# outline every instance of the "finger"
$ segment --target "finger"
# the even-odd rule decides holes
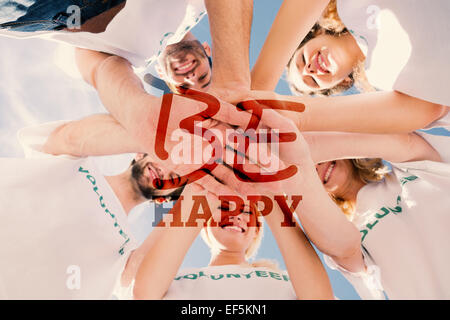
[[[265,139],[256,143],[249,143],[247,150],[241,146],[247,142],[231,146],[227,145],[223,159],[223,164],[229,168],[232,168],[234,174],[239,181],[244,182],[271,182],[288,178],[293,175],[296,171],[295,167],[290,166],[289,169],[280,159],[280,154],[285,153],[289,153],[289,145],[285,143],[281,144],[275,139],[271,139],[269,135],[269,139]]]
[[[266,126],[273,129],[277,129],[281,130],[285,128],[289,119],[291,122],[297,118],[299,113],[303,112],[305,108],[304,104],[296,102],[280,100],[259,99],[255,100],[249,100],[241,102],[237,105],[240,109],[252,112],[253,117],[251,127],[255,129],[262,126]],[[289,127],[293,126],[289,123]],[[296,127],[294,123],[293,127]],[[281,110],[283,114],[280,113]]]
[[[258,99],[255,101],[264,106],[265,109],[281,110],[297,112],[304,112],[305,108],[305,107],[304,103],[285,100],[273,99]],[[283,99],[283,96],[279,98]]]
[[[236,146],[232,146],[228,144],[227,144],[223,150],[223,153],[220,164],[226,164],[230,167],[234,167],[232,166],[237,163],[239,164],[252,163],[252,159],[251,161],[246,154],[246,150],[243,148],[242,144]]]
[[[280,159],[277,155],[271,152],[269,145],[262,143],[260,144],[254,143],[249,146],[245,156],[238,150],[232,149],[231,147],[227,146],[222,164],[229,168],[232,168],[233,172],[237,177],[241,181],[253,182],[251,175],[255,174],[270,175],[282,169],[286,168],[285,164]],[[273,149],[278,152],[276,146]]]
[[[225,185],[235,193],[228,194],[222,193],[221,196],[234,195],[240,196],[242,197],[252,193],[252,190],[249,181],[245,182],[246,178],[242,176],[242,180],[238,180],[237,176],[239,173],[233,170],[233,168],[228,166],[224,164],[225,165],[220,165],[215,168],[212,173],[216,179],[217,179],[224,185]]]
[[[235,196],[239,196],[239,193],[230,186],[224,183],[223,177],[218,177],[211,172],[207,174],[202,178],[195,182],[198,184],[201,184],[202,187],[214,196],[218,197],[222,195],[224,196],[231,195]],[[230,174],[230,171],[227,173]]]
[[[218,108],[214,110],[217,111],[212,117],[213,119],[235,126],[246,128],[251,115],[250,113],[245,111],[238,108],[232,104],[222,101],[220,101],[212,95],[205,92],[201,92],[196,90],[183,88],[179,91],[187,97],[206,103],[209,105],[216,105]]]
[[[200,183],[196,182],[194,183],[188,184],[185,188],[186,192],[190,193],[199,194],[206,194],[207,192],[207,191]],[[185,192],[184,190],[183,193]]]
[[[221,102],[220,108],[216,114],[212,117],[215,119],[233,126],[236,126],[241,128],[246,129],[248,125],[252,118],[252,114],[245,110],[240,109],[233,105],[225,102]]]
[[[259,195],[267,193],[269,191],[279,191],[281,187],[277,173],[266,176],[261,173],[260,169],[257,165],[247,164],[246,166],[245,174],[239,171],[229,167],[227,165],[219,166],[213,171],[213,175],[218,178],[221,182],[237,192],[240,196],[245,197],[249,195]]]

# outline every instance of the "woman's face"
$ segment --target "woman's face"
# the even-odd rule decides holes
[[[348,49],[349,41],[348,37],[354,38],[349,34],[345,34],[339,37],[325,34],[321,34],[313,38],[295,52],[293,59],[290,65],[290,71],[293,76],[293,80],[297,88],[302,91],[307,92],[315,91],[332,88],[343,82],[351,83],[349,76],[357,64],[358,60],[352,53],[353,51]]]
[[[227,209],[222,208],[222,215],[218,209],[214,214],[213,213],[215,221],[220,221],[217,226],[207,226],[207,232],[212,241],[212,245],[220,250],[245,253],[256,236],[258,235],[259,229],[256,215],[246,206],[242,208],[241,213],[237,215],[230,215]]]
[[[340,196],[344,194],[347,187],[353,182],[355,178],[353,165],[351,160],[340,160],[330,161],[322,163],[316,165],[316,169],[320,179],[325,187],[326,191],[336,196]]]

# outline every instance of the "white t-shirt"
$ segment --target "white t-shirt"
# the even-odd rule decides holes
[[[155,59],[167,45],[179,42],[189,30],[197,24],[206,13],[203,0],[132,0],[126,2],[125,6],[113,19],[108,25],[105,31],[97,34],[86,32],[50,31],[32,33],[28,32],[16,32],[8,30],[0,30],[0,35],[24,38],[37,37],[64,42],[76,46],[113,54],[124,57],[136,67],[144,67]]]
[[[433,122],[423,129],[441,128],[445,128],[448,131],[450,131],[450,111],[450,107],[446,107],[449,111],[448,113],[439,119]]]
[[[450,54],[450,22],[449,18],[450,4],[449,0],[435,0],[431,1],[415,0],[402,1],[382,0],[337,0],[339,16],[358,42],[366,56],[366,64],[368,80],[374,86],[382,90],[396,90],[423,100],[450,106],[450,92],[447,87],[450,82],[450,74],[448,70],[448,58]]]
[[[66,156],[51,156],[40,151],[48,136],[61,122],[56,122],[23,129],[17,134],[25,150],[26,158],[0,158],[0,220],[0,241],[2,245],[0,249],[0,299],[109,299],[116,283],[124,267],[130,252],[137,246],[131,234],[126,214],[111,188],[94,163],[91,158],[78,158]]]
[[[278,271],[264,267],[246,267],[238,265],[226,265],[222,266],[211,266],[200,268],[185,269],[180,271],[175,278],[165,296],[164,299],[169,300],[276,300],[288,300],[297,299],[296,295],[286,272]]]
[[[421,130],[414,131],[421,136],[425,140],[437,151],[438,151],[441,157],[442,162],[446,163],[450,163],[450,136],[439,135],[431,134],[428,132]],[[446,130],[450,132],[450,112],[449,112],[441,118],[428,125],[425,129],[441,128]]]
[[[392,163],[393,174],[380,183],[369,183],[360,190],[357,196],[356,213],[353,223],[360,229],[366,263],[369,268],[368,273],[351,273],[340,267],[330,258],[326,256],[325,260],[330,267],[340,270],[353,285],[363,299],[382,298],[382,286],[390,299],[450,299],[450,234],[448,230],[450,223],[450,164],[427,161],[418,161],[405,163]]]
[[[440,155],[442,162],[450,164],[450,136],[436,135],[430,134],[426,132],[420,131],[416,131],[414,132],[418,134],[428,142]]]

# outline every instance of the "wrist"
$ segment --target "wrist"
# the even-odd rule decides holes
[[[251,83],[250,78],[240,77],[242,78],[234,77],[236,76],[230,77],[224,77],[226,76],[218,77],[214,77],[213,75],[213,78],[211,86],[211,90],[217,89],[220,90],[228,90],[232,91],[236,90],[243,91],[241,90],[249,91]]]
[[[288,179],[282,181],[282,190],[287,194],[301,194],[303,190],[307,187],[309,182],[314,178],[317,173],[315,166],[311,158],[307,158],[300,161],[299,164],[295,164],[297,171],[295,175]]]

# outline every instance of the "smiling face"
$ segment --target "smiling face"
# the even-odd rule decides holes
[[[131,170],[131,178],[135,183],[141,194],[144,198],[151,200],[160,197],[167,196],[174,192],[174,188],[179,188],[181,180],[179,175],[172,171],[165,170],[155,163],[151,162],[151,159],[145,154],[138,154],[135,159],[135,161],[132,165]],[[169,180],[172,188],[163,190],[163,188],[168,186],[164,186],[162,180]]]
[[[167,46],[159,61],[161,75],[168,81],[175,86],[180,86],[200,90],[206,90],[210,84],[212,74],[209,60],[210,52],[209,46],[205,43],[202,45],[198,40],[182,40],[184,41]]]
[[[316,165],[316,169],[320,179],[322,182],[326,191],[332,194],[337,197],[341,197],[344,195],[350,184],[355,183],[357,178],[354,167],[351,161],[347,159],[345,160],[340,160],[330,161],[322,163]]]
[[[362,53],[352,35],[348,33],[339,36],[335,36],[322,33],[308,41],[296,51],[288,67],[291,80],[297,89],[302,92],[313,92],[321,90],[334,88],[338,85],[352,84],[352,80],[350,76],[360,60]]]
[[[258,240],[261,230],[260,224],[255,213],[246,205],[241,208],[239,215],[229,214],[228,208],[223,207],[216,209],[213,214],[215,221],[220,221],[217,226],[213,227],[209,225],[205,228],[210,242],[209,245],[216,251],[242,252],[245,255],[254,242]]]

